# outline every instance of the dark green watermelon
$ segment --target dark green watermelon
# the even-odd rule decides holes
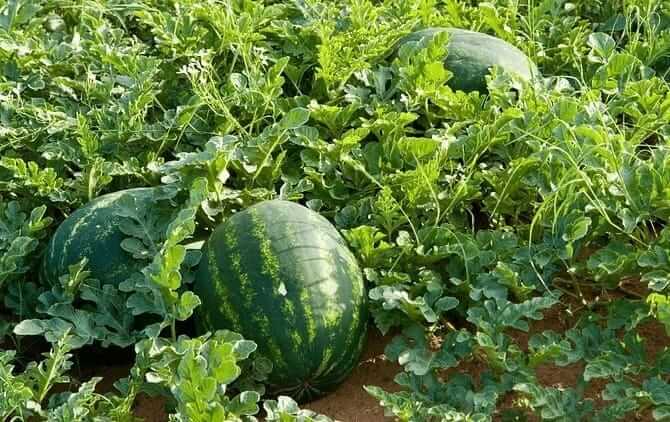
[[[409,34],[400,41],[400,45],[411,41],[417,42],[424,38],[429,39],[438,33],[445,31],[449,33],[448,50],[445,67],[454,74],[447,84],[454,90],[487,92],[486,77],[493,66],[497,66],[510,73],[517,75],[524,80],[530,81],[539,77],[540,73],[533,61],[526,56],[521,50],[501,39],[487,34],[455,28],[428,28]]]
[[[200,332],[230,329],[257,343],[259,354],[269,359],[275,365],[269,379],[269,392],[276,394],[287,394],[300,401],[312,399],[330,391],[344,380],[358,362],[365,338],[367,323],[366,293],[361,273],[356,260],[335,228],[322,216],[300,205],[285,201],[276,200],[262,202],[235,215],[215,230],[205,245],[193,289],[203,302],[196,312],[196,326]]]
[[[103,284],[112,284],[117,285],[148,264],[147,260],[137,259],[121,247],[122,241],[128,237],[120,228],[123,218],[117,215],[120,204],[131,205],[135,210],[145,214],[150,213],[156,215],[160,212],[156,204],[157,188],[135,188],[116,192],[100,196],[71,214],[58,228],[49,243],[43,260],[41,275],[44,283],[53,284],[58,282],[59,277],[69,272],[68,267],[79,262],[83,257],[88,259],[87,270],[91,272],[91,277],[97,279]]]

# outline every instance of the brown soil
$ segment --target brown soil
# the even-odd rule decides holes
[[[325,397],[316,401],[301,406],[326,415],[334,419],[345,422],[380,422],[385,421],[384,412],[375,399],[362,388],[366,385],[373,385],[381,387],[388,391],[398,391],[398,386],[394,383],[393,379],[400,369],[398,365],[386,359],[384,355],[384,348],[391,339],[391,335],[384,337],[375,329],[371,327],[366,347],[360,363],[354,370],[349,378],[336,390]],[[94,376],[104,377],[96,389],[100,392],[112,391],[114,382],[120,378],[128,376],[129,365],[99,365],[94,368],[82,368],[82,380]],[[165,408],[165,400],[160,397],[152,397],[145,395],[140,395],[136,401],[135,414],[146,422],[163,422],[168,420],[168,414]]]
[[[383,422],[391,419],[385,418],[383,409],[379,406],[377,401],[364,390],[363,386],[370,385],[380,386],[388,391],[398,391],[399,387],[394,383],[393,379],[400,369],[397,364],[386,359],[384,355],[384,348],[393,336],[382,336],[376,329],[371,328],[365,351],[360,363],[349,378],[337,390],[325,397],[302,406],[343,422]],[[572,326],[579,315],[569,312],[564,305],[555,307],[545,312],[544,319],[532,323],[528,333],[515,330],[509,333],[521,349],[526,351],[529,337],[548,329],[561,333]],[[536,368],[537,379],[542,385],[560,387],[574,387],[582,375],[584,367],[582,363],[561,367],[545,363]],[[92,376],[100,376],[104,378],[97,389],[101,392],[112,391],[115,380],[127,376],[129,368],[127,364],[111,363],[81,368],[78,378],[85,380]],[[164,398],[141,395],[136,402],[135,414],[148,422],[162,422],[168,420]],[[649,355],[652,359],[670,345],[670,341],[663,326],[656,322],[648,322],[639,327],[639,334],[645,338]],[[538,421],[537,417],[518,407],[518,402],[521,398],[517,393],[511,393],[501,399],[499,410],[495,420],[502,420],[501,414],[511,411],[523,415],[527,421]],[[445,372],[445,376],[455,372],[468,373],[476,380],[484,369],[483,365],[476,360],[461,363],[458,367]],[[585,396],[593,400],[597,407],[608,405],[599,396],[606,382],[595,380],[587,385]],[[632,414],[628,419],[632,421],[651,421],[651,415],[647,412],[643,414]]]
[[[302,406],[326,415],[332,418],[346,422],[380,422],[385,421],[384,412],[376,400],[364,390],[362,386],[371,385],[378,386],[388,391],[399,391],[399,386],[392,381],[400,369],[399,365],[386,359],[383,350],[392,337],[382,337],[377,330],[371,328],[366,349],[359,365],[345,383],[332,393],[321,399]]]
[[[137,398],[135,410],[135,415],[140,418],[141,418],[146,422],[163,422],[168,420],[168,414],[165,408],[165,402],[163,398],[159,397],[150,397],[145,395],[141,395]]]
[[[564,297],[564,302],[546,311],[542,320],[533,322],[528,333],[517,331],[509,333],[522,350],[527,351],[529,337],[547,330],[551,330],[561,333],[570,328],[579,316],[580,311],[572,312],[571,309],[582,309],[576,301],[571,301]],[[538,381],[541,385],[561,388],[575,387],[582,377],[585,365],[581,362],[563,367],[552,364],[541,364],[534,370]],[[670,338],[662,324],[658,321],[652,320],[639,325],[636,330],[645,342],[645,349],[650,360],[655,360],[658,354],[670,346]],[[593,401],[596,408],[607,406],[608,402],[602,399],[601,394],[608,381],[604,379],[593,379],[585,386],[584,397]],[[500,402],[499,409],[503,411],[516,408],[520,396],[515,393],[510,393]],[[653,418],[649,409],[639,413],[633,413],[628,416],[627,420],[639,422],[652,422]],[[524,411],[523,413],[527,421],[532,422],[541,420],[536,416]]]

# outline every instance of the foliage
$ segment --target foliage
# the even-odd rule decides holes
[[[383,1],[113,0],[0,0],[0,293],[2,297],[0,415],[22,419],[30,414],[57,420],[130,420],[135,396],[146,389],[172,398],[173,420],[201,417],[254,418],[269,365],[246,359],[252,345],[230,333],[190,339],[177,332],[200,302],[189,288],[201,244],[213,227],[238,211],[264,199],[281,198],[301,202],[333,221],[365,269],[374,324],[383,332],[397,334],[385,353],[404,368],[395,380],[403,389],[395,394],[370,385],[367,390],[400,420],[488,420],[530,414],[546,420],[618,420],[646,410],[657,420],[670,418],[668,342],[645,335],[647,326],[670,328],[669,190],[670,180],[670,7],[667,2],[387,0]],[[100,285],[81,261],[53,287],[40,284],[37,268],[50,234],[73,210],[104,193],[140,186],[164,186],[176,211],[165,230],[151,225],[151,217],[127,211],[126,249],[147,264],[116,288]],[[533,86],[494,68],[488,77],[488,94],[455,92],[445,85],[452,75],[441,66],[447,51],[441,37],[396,51],[396,41],[413,30],[430,26],[455,26],[496,35],[524,50],[546,77]],[[136,363],[117,393],[97,394],[95,378],[66,393],[53,393],[54,384],[67,384],[72,356],[81,347],[136,346]],[[263,405],[271,420],[322,420],[284,398]],[[539,367],[580,367],[577,383],[563,388],[542,384]],[[25,335],[39,335],[53,346],[42,362],[23,366]],[[561,310],[570,316],[567,329],[542,328],[544,315]],[[596,381],[604,387],[594,395],[587,387]]]
[[[155,337],[142,340],[135,345],[136,361],[129,377],[118,382],[116,392],[104,394],[96,393],[95,388],[102,378],[95,377],[81,384],[76,392],[65,392],[48,396],[49,391],[59,384],[66,384],[72,380],[65,374],[72,367],[72,337],[67,333],[56,342],[53,349],[39,362],[31,362],[21,373],[14,370],[15,352],[11,350],[3,351],[0,357],[0,372],[3,382],[0,388],[0,416],[5,420],[25,420],[29,417],[41,417],[49,421],[132,420],[131,405],[138,393],[148,385],[169,392],[174,412],[170,414],[170,421],[256,421],[260,394],[255,391],[244,391],[229,397],[231,386],[241,375],[243,362],[256,350],[256,344],[228,331],[219,331],[214,334],[192,339],[182,336],[175,341]],[[281,395],[277,400],[268,400],[263,404],[269,415],[267,420],[318,422],[331,421],[327,417],[308,410],[301,410],[291,398]]]

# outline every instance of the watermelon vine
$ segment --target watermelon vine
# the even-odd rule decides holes
[[[664,1],[609,2],[605,1],[299,0],[0,0],[0,401],[1,420],[130,421],[140,417],[139,402],[160,396],[167,421],[328,421],[332,418],[304,409],[348,380],[369,342],[383,341],[384,359],[398,365],[392,386],[359,384],[386,417],[404,421],[556,420],[561,421],[670,420],[670,148],[670,6]],[[127,365],[113,386],[86,363],[93,355]]]

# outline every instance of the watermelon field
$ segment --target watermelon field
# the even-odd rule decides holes
[[[188,422],[355,422],[670,421],[670,0],[0,0],[0,421]]]

